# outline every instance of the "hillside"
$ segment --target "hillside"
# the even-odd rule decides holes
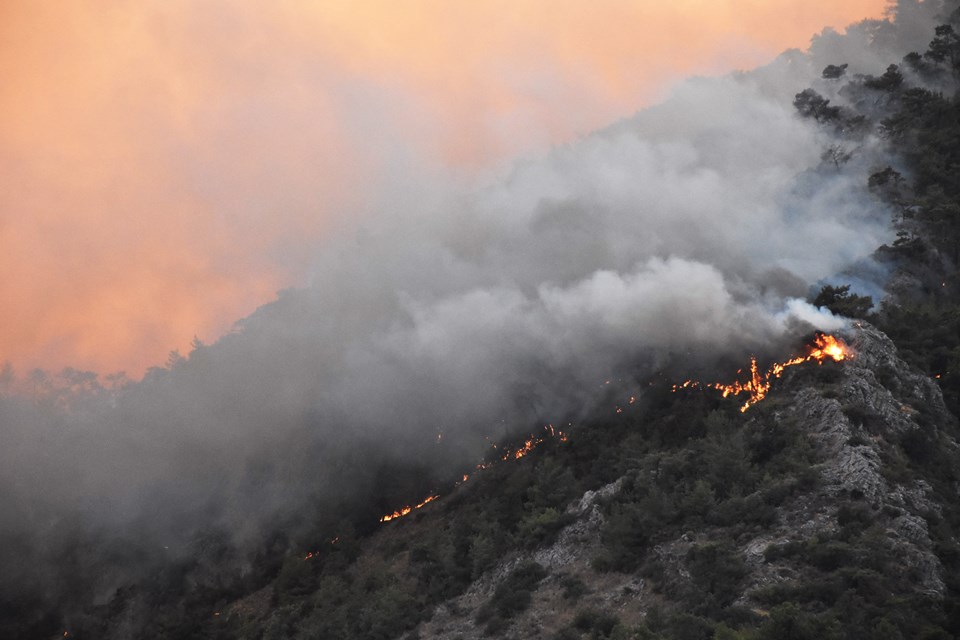
[[[7,438],[0,465],[0,638],[189,639],[664,638],[960,638],[960,8],[956,2],[904,2],[890,21],[867,21],[843,35],[824,31],[808,53],[791,52],[756,72],[684,84],[670,101],[524,164],[436,219],[417,213],[415,234],[403,209],[376,219],[320,258],[326,268],[307,289],[285,291],[218,342],[172,358],[138,383],[115,389],[84,371],[28,378],[35,396],[6,393],[16,376],[3,372],[0,417]],[[810,356],[825,332],[847,345],[843,359]]]
[[[663,383],[640,404],[570,432],[567,442],[551,439],[522,458],[498,463],[409,516],[386,523],[361,543],[345,536],[309,555],[289,557],[274,582],[257,593],[220,605],[204,630],[207,637],[254,638],[437,638],[532,637],[801,638],[947,637],[957,631],[956,580],[960,566],[957,541],[960,512],[956,494],[960,464],[959,430],[936,384],[904,363],[892,342],[871,325],[860,322],[846,333],[853,355],[843,362],[808,363],[788,370],[768,398],[743,414],[736,403],[706,391],[673,393]]]

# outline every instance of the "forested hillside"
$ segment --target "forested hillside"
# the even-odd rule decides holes
[[[873,317],[898,346],[906,360],[939,381],[949,407],[956,414],[960,413],[960,281],[956,270],[960,257],[960,96],[957,92],[960,69],[960,13],[954,11],[945,24],[937,26],[927,51],[909,53],[903,60],[889,65],[883,75],[847,77],[844,64],[832,65],[823,71],[824,84],[842,101],[838,106],[812,88],[796,96],[795,106],[803,116],[813,118],[825,127],[841,131],[843,141],[825,151],[825,159],[843,164],[872,135],[880,138],[898,164],[879,168],[866,179],[872,192],[894,208],[895,242],[878,250],[877,259],[889,268],[888,293],[873,316],[847,291],[827,290],[821,302],[851,317]]]

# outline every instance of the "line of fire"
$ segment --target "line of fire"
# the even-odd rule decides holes
[[[781,362],[775,363],[766,371],[761,374],[755,357],[751,357],[750,380],[730,383],[703,383],[691,380],[673,385],[672,392],[702,388],[719,391],[724,398],[748,393],[748,398],[740,408],[740,412],[745,412],[768,395],[774,379],[781,377],[787,368],[809,362],[823,363],[828,360],[838,362],[853,357],[853,350],[839,337],[818,333],[811,344],[806,347],[806,354]],[[544,426],[543,433],[539,436],[533,434],[520,446],[515,449],[505,448],[495,461],[479,463],[475,467],[475,472],[483,471],[498,463],[522,459],[546,441],[557,438],[560,442],[568,442],[568,435],[549,424]],[[386,523],[406,516],[441,498],[439,493],[432,493],[419,503],[404,506],[381,517],[379,523]],[[463,474],[462,479],[453,485],[458,486],[471,479],[471,474]],[[309,560],[317,556],[320,551],[306,553],[304,559]],[[630,396],[628,404],[636,403],[636,396]],[[336,544],[339,539],[334,537],[330,544]],[[621,414],[624,410],[618,406],[616,412]],[[742,376],[742,369],[736,373]],[[442,441],[442,433],[437,440]]]
[[[563,432],[556,429],[551,423],[543,427],[543,436],[532,435],[521,446],[514,450],[506,449],[500,456],[500,461],[518,460],[526,456],[549,439],[557,439],[561,442],[568,442],[568,436]],[[437,493],[428,497],[418,504],[405,506],[398,510],[381,517],[379,521],[383,523],[408,515],[440,497]],[[477,464],[475,468],[478,472],[484,470],[494,465],[496,461]],[[470,474],[463,474],[462,479],[454,484],[458,486],[469,480]]]
[[[814,361],[819,365],[828,360],[838,362],[854,357],[851,348],[840,338],[826,334],[816,334],[813,344],[806,346],[807,354],[783,362],[775,363],[766,371],[761,374],[755,357],[751,357],[750,372],[750,379],[744,382],[738,380],[731,383],[702,383],[698,381],[689,380],[673,386],[673,393],[688,389],[706,388],[721,392],[724,398],[748,393],[748,398],[739,410],[744,413],[751,407],[763,400],[768,395],[773,380],[781,377],[787,368]],[[744,370],[738,370],[738,375],[742,374]]]
[[[551,424],[543,426],[543,433],[539,436],[533,434],[520,446],[515,449],[505,448],[497,460],[480,463],[475,466],[476,472],[488,469],[500,462],[506,462],[512,460],[518,460],[527,456],[539,446],[548,440],[555,439],[563,443],[568,442],[568,435]],[[431,494],[418,504],[404,506],[391,513],[383,515],[379,520],[380,523],[386,523],[406,516],[418,510],[440,498],[440,494]],[[471,478],[471,474],[463,474],[461,480],[457,481],[453,486],[460,486]],[[306,553],[303,560],[309,560],[318,556],[320,551]],[[336,544],[339,540],[339,536],[331,540],[331,544]],[[494,449],[498,449],[497,445],[491,445]],[[438,436],[438,441],[442,440],[442,436]]]

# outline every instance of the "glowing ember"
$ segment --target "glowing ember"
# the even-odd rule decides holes
[[[521,459],[530,453],[538,446],[546,441],[548,437],[557,438],[562,442],[567,442],[568,438],[566,434],[554,428],[552,424],[544,425],[545,435],[540,437],[531,434],[530,438],[525,441],[522,447],[512,451],[508,448],[504,448],[499,460],[504,461]],[[419,504],[412,506],[406,506],[401,509],[380,518],[379,522],[383,523],[403,517],[433,501],[439,498],[439,494],[429,496]],[[496,461],[477,464],[475,470],[481,471],[492,467]],[[461,481],[455,483],[455,486],[468,482],[470,474],[463,474]],[[497,449],[497,444],[492,444],[493,449]],[[308,554],[306,560],[314,555]]]
[[[531,438],[525,441],[522,447],[512,452],[508,451],[500,458],[504,461],[511,459],[520,459],[528,454],[545,440],[542,438],[534,438],[532,435]]]
[[[420,503],[414,506],[406,506],[399,510],[380,518],[381,523],[386,522],[405,516],[414,511],[419,509],[440,497],[439,495],[433,495],[428,497]]]
[[[688,389],[704,387],[720,391],[724,398],[732,395],[749,394],[749,398],[741,407],[741,412],[745,412],[767,396],[774,378],[780,378],[786,368],[812,361],[822,364],[825,360],[842,361],[852,357],[851,349],[840,339],[826,334],[817,334],[814,340],[814,344],[807,347],[808,355],[797,357],[782,363],[774,363],[765,373],[761,374],[755,358],[751,358],[750,380],[746,382],[735,381],[731,384],[716,383],[704,384],[689,380],[673,386],[673,392]]]
[[[304,560],[309,560],[320,555],[321,551],[316,551],[314,552],[309,552],[305,555]],[[335,536],[330,542],[331,545],[335,545],[339,542],[340,538],[339,536]]]
[[[546,441],[548,436],[551,438],[558,438],[562,442],[567,442],[567,436],[561,431],[554,428],[552,424],[544,425],[545,436],[538,437],[532,434],[530,438],[525,441],[523,446],[513,451],[505,449],[501,457],[502,462],[512,459],[519,459],[524,457],[530,453],[541,444]],[[484,469],[489,467],[492,463],[487,463],[483,465],[478,465],[477,469]]]

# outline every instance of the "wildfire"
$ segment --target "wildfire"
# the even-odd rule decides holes
[[[527,455],[535,449],[540,444],[544,441],[544,438],[536,438],[532,437],[525,441],[522,447],[512,452],[508,451],[500,458],[504,461],[511,459],[519,459]]]
[[[557,438],[562,442],[567,442],[567,435],[560,431],[554,428],[552,424],[544,425],[545,435],[539,437],[531,434],[521,447],[513,451],[506,449],[501,458],[502,461],[521,459],[530,453],[549,438]],[[489,463],[481,468],[490,467]]]
[[[500,456],[500,461],[517,460],[526,456],[549,438],[557,438],[564,443],[568,441],[568,436],[563,432],[555,428],[552,424],[544,425],[544,435],[538,437],[533,434],[526,440],[522,446],[514,450],[507,448],[502,449],[503,453]],[[406,506],[390,514],[385,515],[380,518],[379,523],[385,523],[406,516],[439,498],[439,493],[427,498],[422,502],[414,506]],[[479,463],[475,467],[476,471],[483,471],[495,465],[496,461]],[[461,480],[453,484],[458,486],[468,481],[472,477],[468,474],[463,474]],[[491,443],[492,448],[499,450],[496,444]],[[314,554],[308,554],[307,560]]]
[[[431,495],[420,503],[414,506],[406,506],[397,511],[379,518],[381,523],[390,521],[407,515],[413,511],[417,510],[432,502],[440,497],[439,495]]]
[[[309,560],[320,555],[321,552],[319,551],[309,552],[305,555],[304,560]],[[339,535],[333,538],[330,542],[331,545],[335,545],[341,540]]]
[[[841,340],[833,336],[822,334],[818,334],[815,339],[815,347],[812,347],[807,359],[815,359],[821,363],[829,357],[836,361],[844,361],[850,354],[849,347]]]
[[[781,377],[786,368],[812,361],[822,364],[825,360],[842,361],[853,356],[849,346],[841,339],[825,334],[817,334],[812,345],[807,346],[807,356],[799,356],[784,362],[774,364],[764,373],[760,373],[755,356],[751,359],[750,378],[747,382],[736,381],[731,384],[716,383],[702,384],[696,381],[689,380],[673,386],[673,392],[688,389],[704,387],[720,391],[724,398],[732,395],[737,396],[744,393],[749,394],[749,398],[741,407],[741,412],[745,412],[751,407],[761,401],[768,395],[773,379]]]

